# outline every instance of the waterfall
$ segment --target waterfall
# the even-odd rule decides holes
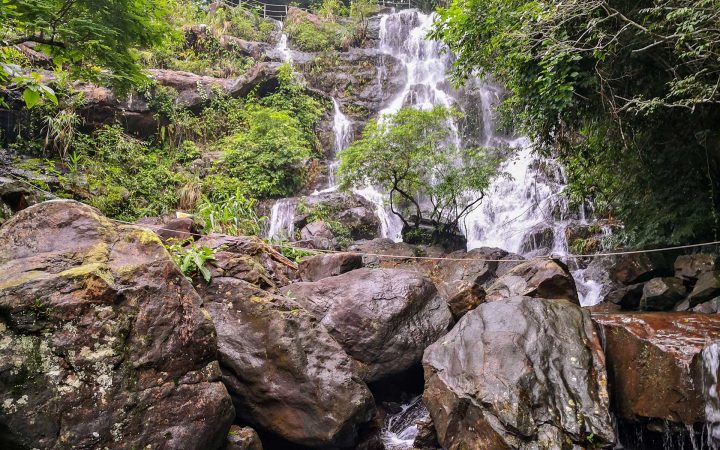
[[[720,395],[718,381],[720,374],[720,343],[714,343],[702,349],[702,357],[704,372],[704,378],[705,410],[707,434],[707,447],[716,450],[720,444]]]
[[[418,432],[417,421],[428,418],[429,414],[422,401],[421,396],[417,396],[409,402],[401,406],[401,410],[394,414],[388,416],[382,430],[382,440],[384,445],[387,450],[403,450],[413,448],[413,444]]]
[[[333,160],[328,167],[328,185],[327,190],[337,190],[337,183],[336,174],[339,163],[336,158],[338,154],[349,146],[353,138],[352,124],[346,115],[343,113],[337,100],[333,97],[332,101],[334,110],[333,121],[333,134],[334,138],[333,151]]]
[[[267,234],[267,238],[292,239],[294,232],[294,228],[295,210],[296,206],[295,199],[292,198],[278,199],[273,206],[271,212],[271,217]]]

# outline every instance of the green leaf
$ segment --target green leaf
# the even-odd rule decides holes
[[[23,99],[27,108],[31,109],[36,106],[40,103],[42,99],[42,95],[34,89],[30,88],[26,88],[23,93]]]

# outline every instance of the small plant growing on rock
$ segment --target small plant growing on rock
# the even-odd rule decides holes
[[[211,274],[205,265],[209,261],[214,261],[216,250],[205,246],[197,246],[193,243],[189,241],[171,241],[166,247],[175,262],[184,274],[189,278],[200,274],[206,282],[210,282],[211,278]]]

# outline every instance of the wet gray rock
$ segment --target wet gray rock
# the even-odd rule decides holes
[[[299,264],[299,274],[302,281],[310,282],[342,274],[363,267],[362,255],[354,253],[337,253],[335,254],[319,255],[305,258]]]
[[[686,289],[681,280],[677,278],[666,277],[664,278],[655,278],[644,284],[642,296],[640,302],[640,309],[644,310],[657,311],[671,310],[679,302],[685,297]]]
[[[674,266],[675,277],[690,281],[696,281],[700,275],[707,272],[711,272],[719,269],[718,264],[718,256],[714,254],[700,253],[701,254],[683,255],[679,256],[675,261]]]
[[[399,269],[370,269],[365,268],[310,283],[302,282],[287,286],[282,291],[315,316],[358,364],[363,379],[369,382],[378,380],[389,375],[400,373],[419,363],[425,348],[448,331],[453,322],[450,311],[430,280],[417,272]]]
[[[239,418],[259,429],[267,430],[293,443],[313,447],[350,447],[356,442],[359,426],[370,419],[374,410],[373,397],[354,371],[354,362],[321,324],[303,309],[302,305],[287,297],[272,294],[242,280],[226,277],[213,278],[209,285],[200,283],[197,288],[217,329],[222,379],[231,395]]]
[[[50,201],[23,210],[0,228],[0,428],[0,448],[161,448],[216,449],[223,443],[235,414],[229,394],[220,380],[215,329],[196,292],[171,259],[155,233],[135,226],[117,225],[100,215],[97,210],[73,201]]]
[[[332,231],[327,223],[323,221],[316,221],[309,223],[302,228],[300,234],[300,240],[303,245],[312,248],[326,250],[333,250],[338,246],[338,242]]]
[[[304,227],[320,212],[323,220],[337,222],[347,229],[352,240],[372,239],[378,236],[380,229],[380,223],[375,213],[375,205],[361,197],[349,192],[331,192],[322,194],[303,197],[298,200],[294,225],[296,230],[300,230]]]
[[[604,446],[614,442],[614,432],[608,408],[604,362],[601,347],[588,313],[568,301],[522,297],[513,297],[481,305],[463,317],[450,333],[428,348],[423,359],[425,374],[425,388],[423,399],[429,410],[441,445],[447,450],[570,448],[574,445],[585,446]]]
[[[557,260],[530,260],[530,261],[518,264],[486,288],[486,301],[494,301],[515,296],[525,296],[552,299],[564,299],[579,305],[579,301],[574,280],[567,267],[561,262]]]
[[[700,304],[690,309],[694,312],[709,314],[716,314],[720,312],[720,297],[717,297],[711,300]]]

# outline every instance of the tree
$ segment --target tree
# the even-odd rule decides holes
[[[536,140],[542,151],[558,153],[567,165],[573,199],[594,202],[599,212],[619,217],[625,224],[627,242],[635,246],[689,243],[717,237],[719,201],[720,147],[720,27],[720,0],[570,0],[561,2],[537,0],[455,0],[448,8],[440,10],[432,37],[445,41],[457,56],[454,75],[457,82],[477,73],[490,74],[511,91],[503,107],[507,117]]]
[[[170,0],[3,0],[0,11],[0,89],[5,89],[8,83],[20,84],[17,71],[4,57],[5,53],[1,51],[22,44],[32,44],[34,48],[52,57],[53,65],[66,67],[73,78],[92,80],[106,79],[121,92],[148,81],[137,61],[136,52],[137,48],[150,47],[168,38],[176,38],[177,31],[172,29],[166,19],[170,12]],[[28,106],[38,102],[35,95],[31,96]]]
[[[339,171],[342,188],[359,188],[372,185],[389,193],[391,211],[402,219],[406,232],[419,232],[425,222],[430,222],[436,237],[456,232],[459,221],[471,211],[481,200],[499,161],[480,149],[458,149],[449,143],[452,134],[447,122],[459,114],[455,111],[439,106],[430,110],[402,109],[397,113],[370,122],[363,132],[363,136],[340,154],[341,165]]]

